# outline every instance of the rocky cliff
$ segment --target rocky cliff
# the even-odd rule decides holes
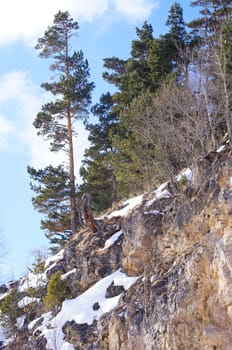
[[[192,171],[183,172],[174,183],[166,183],[153,191],[126,202],[117,210],[108,214],[102,219],[104,227],[101,233],[93,234],[86,229],[78,233],[59,254],[47,260],[44,272],[40,274],[30,274],[13,285],[6,285],[0,300],[3,300],[11,288],[16,288],[19,308],[21,312],[18,318],[18,329],[15,335],[3,343],[2,349],[37,350],[47,349],[70,350],[192,350],[232,350],[232,149],[227,146],[217,152],[212,152],[206,157],[198,160]],[[60,271],[67,287],[67,297],[55,314],[44,310],[41,298],[30,298],[27,291],[39,286],[44,296],[50,278],[56,271]]]

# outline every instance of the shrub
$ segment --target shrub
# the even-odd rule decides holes
[[[47,310],[53,310],[51,311],[57,312],[60,308],[65,298],[66,294],[66,285],[65,280],[61,280],[61,273],[58,271],[52,275],[47,287],[47,293],[43,300],[45,306]]]
[[[34,253],[34,260],[31,267],[27,269],[31,272],[35,274],[43,273],[45,270],[45,263],[46,253],[45,253],[39,249],[35,250],[34,249],[33,255]]]
[[[17,291],[14,289],[12,289],[1,302],[0,307],[0,323],[6,336],[11,336],[16,333],[17,329],[17,318],[19,315],[19,309],[18,304]]]

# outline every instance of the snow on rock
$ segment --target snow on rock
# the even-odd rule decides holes
[[[149,211],[145,211],[144,214],[147,215],[164,215],[163,212],[156,210],[151,210]]]
[[[42,316],[35,319],[29,323],[28,328],[30,330],[32,330],[38,321],[42,318],[43,318],[42,326],[39,327],[35,330],[39,330],[41,327],[44,328],[52,318],[52,311],[51,313],[50,311],[46,313],[42,315]]]
[[[216,152],[219,153],[223,151],[225,147],[225,145],[223,145],[219,147]]]
[[[128,216],[128,215],[137,205],[141,204],[143,200],[144,194],[137,196],[124,202],[125,207],[119,210],[117,210],[108,215],[107,218],[110,219],[113,217],[120,217],[118,216],[124,217]]]
[[[29,304],[33,302],[38,302],[41,300],[38,298],[25,296],[23,299],[18,302],[18,306],[19,308],[23,308]]]
[[[61,279],[65,280],[69,275],[74,274],[77,270],[78,269],[74,268],[73,269],[69,271],[61,276]]]
[[[49,320],[49,317],[44,319],[43,324],[38,328],[47,339],[47,349],[54,348],[55,345],[57,349],[66,350],[74,350],[74,347],[70,344],[64,341],[64,335],[62,331],[63,325],[68,321],[74,321],[79,324],[86,323],[90,325],[93,323],[94,319],[98,319],[105,313],[110,311],[117,306],[120,296],[120,295],[110,298],[105,297],[107,287],[114,281],[114,285],[123,285],[126,290],[134,283],[135,283],[138,277],[129,277],[118,269],[117,271],[102,279],[78,297],[74,299],[66,299],[63,303],[61,310],[53,319]],[[97,310],[93,310],[93,306],[97,301],[101,307]]]
[[[189,168],[188,168],[184,170],[178,175],[177,176],[176,178],[177,182],[178,182],[182,180],[184,177],[189,183],[192,179],[192,170]]]
[[[44,286],[47,282],[47,278],[45,273],[33,274],[35,273],[30,272],[26,277],[22,279],[18,288],[18,292],[23,292],[28,290],[28,288],[37,288],[41,286]]]
[[[17,321],[17,328],[20,329],[23,327],[26,316],[25,314],[23,315],[19,317],[18,316],[16,323]]]
[[[107,249],[111,247],[118,239],[123,233],[122,234],[122,230],[119,231],[113,234],[110,238],[106,240],[103,248],[98,250],[99,252]]]
[[[67,342],[64,342],[61,347],[60,350],[75,350],[74,346],[71,344]]]
[[[45,263],[45,267],[48,267],[51,263],[55,263],[58,262],[58,261],[63,259],[64,255],[64,249],[61,249],[57,254],[53,256],[46,259]]]
[[[0,300],[4,299],[8,293],[8,292],[4,293],[0,295]]]
[[[167,187],[167,182],[162,184],[157,188],[157,189],[153,191],[154,197],[146,203],[147,208],[148,207],[152,205],[156,200],[163,198],[167,198],[171,197],[171,195],[169,191],[168,191],[166,187]]]
[[[0,328],[0,342],[4,343],[6,340],[6,338],[4,334],[4,330],[1,326]]]

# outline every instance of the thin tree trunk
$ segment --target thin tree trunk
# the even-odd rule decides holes
[[[78,214],[79,224],[79,225],[83,227],[84,225],[84,224],[81,211],[80,200],[79,196],[77,196],[76,199],[76,206]]]
[[[73,140],[72,122],[70,109],[69,110],[68,108],[67,113],[67,123],[68,131],[69,157],[69,166],[70,188],[70,200],[71,222],[71,227],[72,235],[76,234],[77,228],[77,208],[76,203],[75,182],[75,178],[74,161]],[[66,32],[66,47],[65,51],[66,57],[66,79],[68,80],[70,75],[69,72],[69,66],[68,53],[69,49],[68,44],[68,32]],[[70,101],[68,101],[68,103],[69,107],[70,108]]]
[[[72,134],[72,130],[71,117],[69,112],[67,118],[68,127],[68,131],[69,151],[69,166],[70,186],[70,199],[71,219],[71,226],[72,234],[74,234],[77,230],[77,212],[76,203],[75,182],[74,161],[73,143]]]
[[[112,201],[113,203],[117,201],[117,184],[115,175],[112,168],[111,169],[111,177],[113,192],[113,196]]]

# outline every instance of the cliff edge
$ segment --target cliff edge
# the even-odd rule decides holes
[[[43,272],[39,274],[32,273],[20,280],[2,287],[1,303],[13,288],[17,293],[19,313],[17,320],[17,332],[2,344],[2,349],[9,350],[81,350],[201,350],[231,350],[232,338],[232,169],[232,149],[227,145],[216,152],[212,152],[198,161],[192,170],[186,170],[172,183],[165,183],[153,191],[134,198],[124,203],[121,208],[100,218],[104,224],[102,232],[93,234],[87,229],[80,232],[55,256],[47,260]],[[54,312],[44,310],[43,300],[51,276],[58,271],[65,282],[67,295],[61,306]],[[32,297],[28,294],[33,289],[40,288],[40,297]]]

